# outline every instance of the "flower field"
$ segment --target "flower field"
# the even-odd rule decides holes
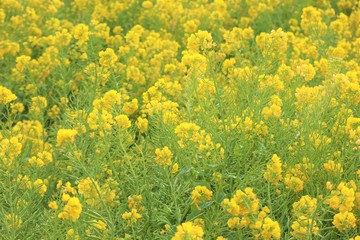
[[[355,0],[114,0],[1,0],[0,8],[0,239],[169,239],[173,240],[228,239],[345,239],[360,240],[360,2]]]

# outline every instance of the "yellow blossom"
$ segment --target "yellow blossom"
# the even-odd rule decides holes
[[[15,100],[16,98],[17,100],[17,96],[14,94],[8,89],[7,88],[0,85],[0,104],[5,104],[10,103],[10,102]]]
[[[282,163],[280,158],[275,154],[272,157],[272,162],[271,164],[267,164],[266,167],[267,168],[265,172],[264,173],[264,179],[269,182],[275,185],[278,185],[279,181],[283,180],[282,179]]]
[[[127,220],[127,222],[128,226],[132,225],[132,224],[137,222],[138,219],[142,218],[142,215],[138,213],[138,210],[134,208],[129,212],[126,212],[122,214],[122,218],[126,220]]]
[[[37,179],[33,184],[33,185],[42,197],[44,196],[46,191],[47,191],[47,187],[44,181],[40,179]]]
[[[46,108],[48,103],[46,98],[41,96],[36,96],[38,97],[33,97],[31,100],[31,106],[29,110],[30,113],[35,114],[39,114]]]
[[[127,115],[123,114],[117,116],[113,119],[116,121],[117,126],[118,126],[122,129],[126,129],[130,127],[131,126],[131,122],[128,117]]]
[[[292,174],[287,174],[284,179],[284,182],[286,186],[286,188],[291,189],[295,192],[302,191],[304,187],[304,182],[298,177],[290,175]]]
[[[67,203],[64,208],[64,211],[60,213],[59,213],[58,217],[64,219],[69,219],[74,222],[78,220],[82,211],[82,205],[77,197],[71,197],[67,202]]]
[[[118,58],[115,54],[114,50],[110,48],[108,48],[104,51],[99,52],[99,57],[100,57],[99,61],[100,65],[106,67],[110,67],[114,66],[115,62],[119,59]]]
[[[308,195],[304,195],[306,196],[302,196],[299,201],[293,203],[293,212],[295,216],[312,216],[315,211],[316,211],[317,205],[317,200],[316,198],[312,198]]]
[[[203,227],[197,226],[191,222],[186,222],[184,223],[183,223],[179,226],[177,226],[177,231],[173,238],[170,240],[184,240],[188,239],[197,240],[202,240],[203,238],[204,232],[202,228]]]
[[[337,189],[332,191],[331,194],[331,198],[328,199],[324,202],[328,204],[335,210],[339,210],[341,212],[345,212],[349,211],[349,212],[353,209],[355,200],[355,191],[353,187],[351,185],[351,181],[349,185],[349,183],[342,182],[338,185]]]
[[[75,141],[75,137],[78,133],[78,131],[74,129],[59,129],[57,133],[57,146],[60,146],[67,143],[73,143]]]
[[[340,163],[336,163],[332,160],[327,161],[329,162],[323,164],[325,171],[330,173],[334,175],[341,175],[343,171],[343,168],[341,164]]]
[[[179,168],[179,167],[178,163],[174,163],[176,164],[173,164],[171,171],[172,174],[174,174],[178,172]]]
[[[138,117],[136,122],[135,124],[138,128],[141,134],[142,133],[143,133],[147,131],[148,127],[148,120],[146,118]]]
[[[350,212],[344,211],[346,212],[341,212],[337,214],[334,215],[333,225],[340,231],[343,231],[350,228],[355,228],[356,226],[356,220],[355,215],[351,212]]]
[[[18,215],[11,213],[10,214],[6,214],[5,218],[8,225],[8,228],[11,229],[19,229],[21,226],[23,222]]]
[[[161,165],[171,165],[173,156],[173,154],[169,149],[169,148],[165,146],[165,147],[161,149],[157,148],[155,151],[156,157],[155,159],[158,164]]]
[[[252,188],[245,188],[244,191],[240,190],[237,190],[235,194],[231,199],[225,198],[221,204],[224,209],[231,214],[235,216],[242,215],[246,216],[250,214],[255,214],[258,212],[259,208],[259,201],[255,193],[254,193]]]
[[[213,194],[214,193],[205,186],[196,186],[194,190],[193,190],[191,195],[192,197],[192,202],[196,207],[198,210],[202,210],[201,209],[198,204],[206,200],[210,200]]]
[[[292,230],[291,234],[293,235],[295,239],[304,239],[311,238],[311,235],[317,235],[319,230],[319,229],[317,226],[315,221],[305,216],[299,216],[297,220],[291,225]]]
[[[138,100],[135,98],[134,100],[133,98],[131,102],[128,102],[124,103],[123,109],[122,109],[124,113],[130,115],[134,113],[135,113],[135,112],[138,108]]]
[[[49,208],[53,209],[54,210],[58,209],[58,205],[56,201],[52,201],[48,203]]]
[[[274,239],[280,239],[281,235],[281,231],[279,223],[267,217],[266,217],[263,222],[261,231],[260,235],[261,235],[263,239],[267,240]]]
[[[89,27],[87,25],[83,24],[78,24],[73,28],[73,32],[72,32],[74,37],[78,42],[78,43],[80,46],[87,42],[89,38]]]
[[[142,7],[146,9],[149,9],[153,7],[153,3],[150,1],[145,1],[142,3]]]
[[[106,230],[107,225],[106,224],[106,223],[101,220],[96,220],[98,221],[93,221],[92,225],[98,229],[101,230]]]

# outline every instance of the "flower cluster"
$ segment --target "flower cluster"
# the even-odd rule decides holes
[[[270,212],[269,208],[266,206],[260,209],[260,201],[257,197],[252,188],[245,188],[244,191],[238,189],[235,194],[231,199],[225,198],[222,203],[222,207],[229,213],[235,217],[228,220],[228,225],[230,229],[234,229],[250,228],[252,235],[256,238],[261,237],[264,239],[280,239],[281,231],[279,223],[271,219],[268,215]]]
[[[141,212],[142,212],[146,209],[142,206],[141,205],[142,197],[143,196],[139,195],[128,196],[128,208],[129,210],[122,214],[122,218],[125,220],[127,220],[127,225],[130,226],[137,222],[140,218],[142,218]]]
[[[210,200],[213,194],[213,192],[209,190],[206,186],[196,186],[194,190],[193,190],[191,195],[192,197],[192,202],[196,207],[198,210],[202,210],[201,209],[199,206],[200,203],[206,200]]]
[[[360,169],[358,164],[360,147],[360,3],[355,0],[246,0],[242,1],[230,0],[98,0],[94,1],[78,0],[0,0],[0,200],[2,223],[0,235],[16,239],[30,239],[36,236],[52,239],[270,239],[357,239],[360,215]]]

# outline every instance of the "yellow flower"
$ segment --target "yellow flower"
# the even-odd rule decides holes
[[[281,231],[279,223],[277,221],[273,221],[273,220],[267,217],[266,217],[262,225],[262,230],[260,234],[264,240],[276,239],[280,239],[281,235]]]
[[[76,39],[79,46],[83,45],[84,43],[88,41],[89,37],[89,27],[87,25],[83,24],[79,24],[75,26],[72,31],[74,38]]]
[[[23,104],[21,103],[11,103],[10,105],[11,109],[11,113],[14,114],[22,113],[23,112],[25,108]]]
[[[100,65],[106,67],[110,67],[114,66],[114,65],[118,59],[118,58],[115,53],[113,49],[112,48],[108,48],[104,51],[99,52],[99,57],[100,57],[99,61]]]
[[[187,40],[187,49],[193,52],[198,52],[201,50],[209,49],[210,48],[214,46],[213,40],[211,35],[209,32],[200,30],[196,33],[191,35]]]
[[[332,191],[331,194],[331,198],[325,201],[325,203],[329,204],[332,209],[337,210],[341,211],[339,212],[344,212],[351,211],[354,206],[355,198],[355,192],[353,188],[351,186],[351,182],[347,183],[343,182],[342,182],[338,185],[337,189]]]
[[[66,143],[73,143],[75,141],[75,137],[78,133],[78,131],[74,129],[59,129],[57,133],[57,146],[60,146]]]
[[[199,98],[205,101],[213,96],[216,92],[216,88],[213,80],[207,79],[203,79],[198,82],[197,90]]]
[[[2,166],[4,164],[6,166],[10,166],[14,159],[21,153],[23,145],[22,144],[17,137],[11,137],[10,139],[4,138],[6,139],[0,139],[0,159],[2,159],[2,165],[0,162],[0,166]]]
[[[334,161],[330,160],[328,162],[323,164],[325,171],[330,173],[334,175],[341,175],[343,171],[343,168],[341,164],[339,163],[335,163]]]
[[[187,33],[194,33],[197,29],[200,24],[200,21],[196,19],[192,19],[194,20],[190,20],[183,24],[184,30]]]
[[[25,68],[29,65],[31,58],[30,56],[22,55],[16,58],[16,68],[19,72],[23,72]]]
[[[72,228],[68,230],[66,234],[66,239],[69,240],[67,239],[71,240],[69,239],[73,240],[77,240],[79,239],[79,235],[78,234],[74,235],[75,232],[74,229],[72,229]]]
[[[316,73],[315,68],[309,63],[305,62],[303,63],[302,63],[296,67],[296,73],[303,77],[305,81],[309,81],[313,79]]]
[[[57,31],[55,34],[55,38],[57,43],[59,47],[68,46],[70,44],[72,37],[70,33],[69,33],[67,29],[62,29],[61,31]]]
[[[305,33],[306,34],[312,34],[312,33],[320,35],[325,34],[327,29],[327,25],[323,22],[322,21],[322,16],[323,14],[321,9],[316,8],[312,6],[301,9],[302,10],[301,21],[301,27]]]
[[[142,215],[138,213],[138,210],[134,208],[129,212],[126,212],[122,214],[122,218],[126,220],[127,220],[128,227],[129,225],[130,227],[133,223],[137,222],[138,219],[142,218]]]
[[[95,130],[93,131],[99,130],[100,132],[100,136],[103,137],[104,135],[102,130],[110,130],[112,129],[112,125],[114,122],[111,113],[103,109],[101,110],[94,108],[92,112],[91,111],[88,117],[87,122],[91,130]]]
[[[58,209],[58,205],[56,201],[52,201],[48,203],[49,208],[53,209],[54,210]]]
[[[9,103],[14,100],[17,99],[17,96],[14,94],[8,89],[0,85],[0,104],[5,104]]]
[[[308,195],[304,195],[306,196],[302,196],[299,201],[293,203],[293,212],[295,216],[310,216],[316,211],[317,205],[317,200],[316,198],[312,198]]]
[[[333,225],[340,231],[343,231],[350,228],[355,228],[356,226],[356,220],[355,215],[351,212],[347,212],[341,212],[337,214],[334,215]]]
[[[43,180],[39,179],[37,179],[33,184],[33,185],[42,197],[44,196],[46,191],[47,191],[47,187]]]
[[[184,223],[181,224],[183,225],[177,226],[177,231],[173,238],[170,240],[185,240],[189,239],[196,240],[202,240],[203,238],[204,232],[202,228],[203,227],[197,226],[191,222],[186,222]]]
[[[26,189],[24,188],[31,189],[32,187],[32,183],[29,179],[29,177],[25,175],[26,176],[18,175],[17,178],[17,180],[20,184],[20,189]]]
[[[92,225],[98,229],[101,230],[106,230],[107,225],[106,224],[106,223],[101,220],[96,220],[98,221],[93,221]]]
[[[360,235],[356,236],[353,238],[348,239],[350,240],[360,240]]]
[[[333,184],[329,181],[327,181],[326,184],[326,189],[331,190],[333,189]]]
[[[177,173],[179,168],[179,167],[178,163],[176,163],[172,166],[171,173],[173,174]]]
[[[228,239],[222,236],[219,236],[215,239],[218,240],[226,240]]]
[[[138,117],[136,123],[135,123],[138,128],[141,134],[142,133],[143,133],[147,131],[148,127],[148,120],[146,118]]]
[[[69,219],[74,222],[78,220],[82,211],[82,206],[79,199],[76,197],[71,197],[68,201],[64,208],[64,211],[59,214],[58,217],[64,219]]]
[[[62,196],[62,200],[63,202],[67,202],[71,197],[69,194],[65,193],[63,193]]]
[[[283,180],[282,179],[282,163],[280,158],[275,154],[272,157],[272,163],[266,165],[267,167],[266,171],[264,173],[264,179],[269,182],[275,185],[278,185],[279,181]]]
[[[153,7],[153,3],[150,1],[145,1],[142,3],[142,7],[146,9],[149,9]]]
[[[134,100],[133,98],[131,102],[128,102],[124,103],[123,109],[122,109],[124,113],[130,115],[134,113],[138,108],[138,100],[135,98]]]
[[[227,224],[230,229],[239,228],[244,226],[248,226],[250,224],[248,223],[244,225],[243,224],[242,220],[246,219],[244,218],[241,219],[241,221],[239,217],[232,217],[234,218],[230,218],[227,222]]]
[[[299,216],[297,220],[291,225],[292,230],[291,234],[293,235],[295,239],[306,239],[311,238],[311,235],[317,235],[318,233],[319,228],[317,226],[315,221],[305,216]],[[310,230],[311,228],[311,232],[309,232]]]
[[[303,190],[304,186],[304,182],[298,177],[290,175],[292,174],[287,174],[284,179],[284,182],[286,186],[286,188],[291,189],[295,192],[297,192]]]
[[[200,202],[202,202],[206,200],[210,200],[213,194],[213,192],[206,188],[208,187],[204,186],[196,186],[194,190],[192,192],[192,203],[195,205],[198,210],[200,210],[202,209],[198,206]]]
[[[110,90],[105,93],[102,98],[98,99],[96,99],[93,103],[94,108],[101,109],[103,109],[109,111],[115,106],[120,104],[121,102],[121,94],[118,92],[114,90]],[[97,104],[98,103],[100,104]]]
[[[23,222],[19,217],[18,215],[12,213],[10,214],[6,214],[5,218],[9,228],[12,229],[12,228],[19,229],[21,226]]]
[[[41,167],[51,162],[52,162],[52,155],[49,151],[38,152],[37,156],[34,156],[29,159],[29,163],[31,164],[35,164],[39,167]]]
[[[86,203],[90,205],[92,205],[96,202],[94,201],[100,197],[99,195],[100,189],[100,188],[97,181],[93,180],[89,177],[80,180],[78,184],[78,190],[79,194],[83,195],[86,200]]]
[[[173,156],[173,154],[169,149],[169,148],[165,146],[163,149],[160,149],[158,147],[155,151],[156,157],[155,159],[158,164],[161,165],[171,165]]]
[[[42,110],[46,108],[48,103],[46,98],[41,96],[36,96],[38,97],[33,97],[31,100],[31,106],[29,110],[29,113],[35,114],[39,114],[43,111]]]
[[[117,116],[113,119],[116,121],[117,125],[118,126],[122,129],[126,129],[130,127],[131,126],[131,122],[128,117],[127,115],[123,114]]]
[[[258,213],[259,207],[259,201],[255,193],[254,193],[252,188],[245,188],[243,192],[242,190],[237,190],[235,194],[230,200],[227,198],[224,199],[221,205],[226,211],[235,216],[242,215],[246,216],[250,214],[254,214]]]
[[[140,210],[141,212],[143,209],[144,208],[139,205],[141,205],[142,197],[141,195],[133,195],[128,197],[128,208],[130,209],[135,208]]]

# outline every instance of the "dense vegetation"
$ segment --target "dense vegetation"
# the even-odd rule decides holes
[[[1,0],[0,6],[0,234],[2,239],[230,239],[360,239],[360,6],[357,0],[272,0],[154,0],[150,1],[64,0]]]

